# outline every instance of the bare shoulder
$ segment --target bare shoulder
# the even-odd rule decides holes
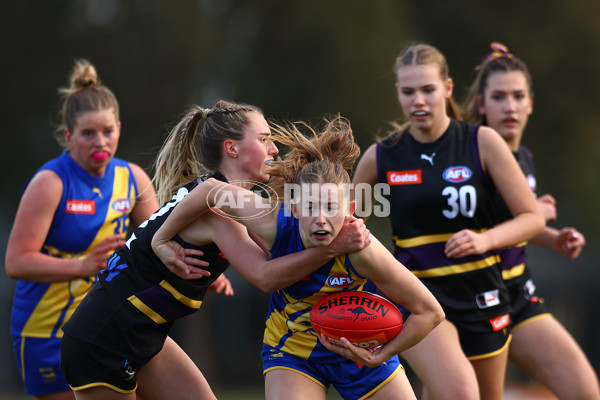
[[[42,170],[35,174],[34,176],[28,184],[22,198],[33,197],[39,202],[45,203],[45,200],[52,199],[60,199],[63,189],[63,183],[60,177],[52,170]]]
[[[143,168],[136,164],[131,162],[128,162],[128,164],[133,173],[135,180],[136,178],[136,184],[139,180],[139,182],[150,182],[150,178],[146,171]]]
[[[371,164],[372,162],[373,166],[376,162],[377,143],[376,145],[376,143],[372,144],[371,144],[363,154],[361,158],[361,159],[364,163]]]
[[[481,148],[491,148],[491,149],[499,147],[508,148],[507,144],[505,142],[497,131],[492,128],[485,126],[480,126],[478,132],[478,141]]]
[[[363,154],[358,163],[356,167],[355,173],[353,179],[353,183],[366,183],[373,184],[377,182],[377,169],[376,148],[376,144],[372,144]]]

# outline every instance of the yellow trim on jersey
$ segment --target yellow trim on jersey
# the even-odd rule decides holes
[[[128,299],[132,304],[156,323],[158,324],[162,324],[167,322],[161,315],[157,313],[140,300],[137,296],[133,295],[128,298]]]
[[[160,286],[169,292],[176,300],[185,305],[191,308],[195,309],[199,309],[202,304],[202,300],[194,300],[182,294],[178,291],[171,285],[164,280],[160,282]]]
[[[522,247],[526,246],[528,243],[527,241],[523,241],[516,244],[517,245],[512,246],[513,248]]]
[[[21,369],[21,373],[22,379],[25,383],[25,362],[24,353],[25,343],[26,337],[22,337],[20,351]]]
[[[88,384],[84,385],[75,387],[74,386],[70,386],[70,388],[74,391],[78,391],[83,390],[94,387],[106,387],[111,389],[119,393],[126,394],[132,393],[136,391],[137,387],[137,383],[134,389],[130,390],[124,390],[117,387],[113,385],[103,382],[95,382]]]
[[[53,257],[57,257],[65,259],[81,259],[85,258],[87,253],[85,252],[75,254],[75,253],[68,252],[62,251],[53,246],[47,245],[45,245],[44,248],[48,253],[49,255]]]
[[[494,265],[500,262],[500,257],[497,255],[493,255],[484,259],[472,262],[441,267],[420,271],[416,270],[410,270],[414,275],[420,278],[427,278],[444,276],[469,272],[486,268]]]
[[[357,399],[359,400],[363,400],[370,397],[371,396],[392,380],[398,373],[399,371],[404,370],[403,364],[399,364],[396,370],[385,380],[378,385],[373,389],[363,396]]]
[[[195,309],[199,309],[202,304],[202,300],[194,300],[182,294],[167,282],[163,280],[158,284],[167,291],[179,302],[188,307]],[[128,299],[132,304],[156,323],[161,324],[168,322],[165,318],[148,306],[136,296],[132,294]]]
[[[495,351],[475,356],[467,357],[470,361],[483,359],[493,357],[501,353],[507,349],[510,344],[512,340],[512,334],[509,334],[508,338],[505,344],[499,349]]]
[[[513,267],[509,270],[502,270],[502,274],[503,280],[508,280],[521,275],[524,273],[526,265],[527,264],[523,263]]]
[[[544,314],[539,314],[522,321],[518,324],[513,326],[510,330],[511,333],[516,331],[518,329],[525,325],[538,320],[547,318],[551,318],[554,316],[550,313],[542,313]]]
[[[448,240],[455,232],[450,233],[446,233],[427,235],[419,236],[411,238],[405,239],[399,239],[397,235],[394,235],[392,238],[397,246],[403,248],[409,248],[428,244],[435,243],[444,242]],[[481,233],[487,230],[486,228],[478,230],[472,229],[471,231],[478,233]]]
[[[70,298],[73,297],[73,302],[67,308],[63,323],[67,321],[73,313],[83,298],[95,283],[91,277],[89,280],[81,279],[75,279],[71,281],[52,283],[42,297],[22,330],[21,335],[25,336],[41,338],[49,338],[58,321]],[[63,337],[62,326],[56,331],[56,337]]]
[[[427,244],[447,241],[454,233],[446,233],[442,234],[429,235],[421,236],[408,239],[400,239],[395,235],[392,237],[397,247],[408,248]]]
[[[274,366],[263,371],[263,377],[267,373],[274,370],[279,369],[287,370],[295,372],[313,381],[325,389],[326,393],[328,391],[327,387],[322,383],[313,377],[299,370],[293,368],[281,366]]]
[[[85,253],[89,253],[94,247],[107,237],[114,235],[117,227],[112,223],[124,215],[120,212],[113,209],[112,204],[119,199],[126,198],[129,192],[129,199],[131,202],[131,208],[135,207],[136,201],[134,186],[134,177],[129,175],[129,169],[125,166],[116,166],[114,170],[114,177],[112,195],[109,204],[104,223],[97,232],[96,236]],[[126,236],[127,226],[119,228],[122,230],[119,232],[124,239]]]

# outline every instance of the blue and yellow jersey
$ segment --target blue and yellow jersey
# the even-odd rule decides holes
[[[87,256],[96,245],[106,238],[115,234],[119,234],[126,237],[130,221],[130,214],[135,205],[138,192],[133,174],[126,161],[114,158],[109,163],[103,177],[96,177],[89,174],[71,158],[68,153],[64,152],[60,156],[46,163],[38,170],[51,170],[61,178],[63,185],[63,192],[46,239],[40,251],[53,257],[66,258],[82,258]],[[92,276],[84,279],[77,279],[66,282],[42,283],[23,280],[17,280],[11,319],[11,334],[16,335],[41,338],[63,337],[61,327],[70,317],[85,295],[91,288],[96,278]]]
[[[352,265],[347,255],[337,257],[324,265],[303,279],[290,286],[272,293],[266,323],[264,338],[264,343],[277,349],[311,361],[322,363],[333,363],[345,358],[328,350],[320,343],[316,334],[310,325],[309,316],[312,306],[326,296],[336,292],[353,290],[376,292],[376,287],[373,282],[359,275]],[[282,256],[300,251],[304,249],[300,236],[298,219],[286,213],[284,206],[279,210],[276,239],[270,251],[273,258]]]

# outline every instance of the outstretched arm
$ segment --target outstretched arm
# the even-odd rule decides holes
[[[370,232],[362,220],[352,217],[348,217],[336,238],[328,246],[305,249],[295,254],[309,269],[309,273],[316,269],[331,259],[339,255],[358,251],[369,245],[371,241]],[[170,240],[165,242],[151,244],[156,254],[170,271],[185,279],[194,279],[211,274],[206,271],[195,267],[207,265],[204,261],[192,256],[203,256],[199,250],[185,249],[175,241]],[[215,217],[225,219],[234,224],[241,225],[234,221],[222,216],[207,214],[186,229],[186,235],[196,227],[202,230],[203,219]],[[269,283],[276,284],[276,282],[258,282],[254,285],[266,291],[273,291],[287,286],[308,274],[307,273],[289,283],[274,289],[268,287]],[[246,236],[250,237],[262,250],[265,257],[270,258],[268,251],[262,243],[258,242],[250,231],[246,231]],[[281,275],[286,274],[285,270],[281,270]]]
[[[347,246],[347,243],[338,243],[332,246],[312,248],[271,260],[257,244],[248,235],[245,227],[230,219],[214,214],[208,214],[185,231],[186,241],[194,242],[195,231],[197,228],[198,236],[204,237],[208,228],[214,242],[220,249],[231,265],[249,282],[260,289],[268,293],[288,286],[305,277],[335,256],[341,254],[337,246]],[[364,228],[364,223],[359,220],[354,220],[347,225],[358,224]],[[360,243],[364,243],[364,237],[361,233]],[[348,238],[339,238],[342,242]]]

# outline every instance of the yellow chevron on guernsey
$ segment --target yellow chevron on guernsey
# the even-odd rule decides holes
[[[518,265],[517,265],[508,270],[503,270],[502,272],[502,276],[504,280],[508,280],[521,275],[524,273],[525,269],[525,264],[523,263]]]
[[[163,280],[160,284],[166,290],[173,295],[176,300],[189,307],[195,309],[199,309],[202,304],[202,300],[194,300],[187,297],[182,294],[178,291],[171,285],[167,282]]]
[[[136,296],[132,294],[128,299],[132,304],[156,323],[158,324],[162,324],[167,322],[162,316],[153,310],[144,303]]]
[[[420,278],[428,278],[459,274],[482,269],[492,266],[500,262],[500,257],[497,255],[494,255],[478,261],[446,266],[420,271],[414,270],[410,270],[414,275]]]
[[[65,259],[82,259],[86,257],[87,257],[87,253],[89,253],[89,249],[85,252],[74,254],[74,253],[62,251],[52,246],[46,245],[45,244],[44,248],[48,253],[50,255],[54,257],[57,257]]]
[[[447,241],[447,240],[456,233],[446,233],[427,235],[420,236],[407,239],[400,239],[395,235],[392,237],[395,243],[398,247],[405,248],[409,248],[429,244],[443,242]],[[488,229],[482,229],[478,230],[470,230],[477,233],[481,233],[486,231]]]
[[[195,309],[199,309],[202,304],[202,300],[194,300],[182,294],[178,291],[171,285],[167,282],[163,280],[159,285],[169,292],[177,301],[183,304],[188,307]],[[148,306],[141,300],[137,296],[133,295],[128,298],[131,303],[143,313],[153,320],[156,324],[162,324],[168,322],[165,318]]]

